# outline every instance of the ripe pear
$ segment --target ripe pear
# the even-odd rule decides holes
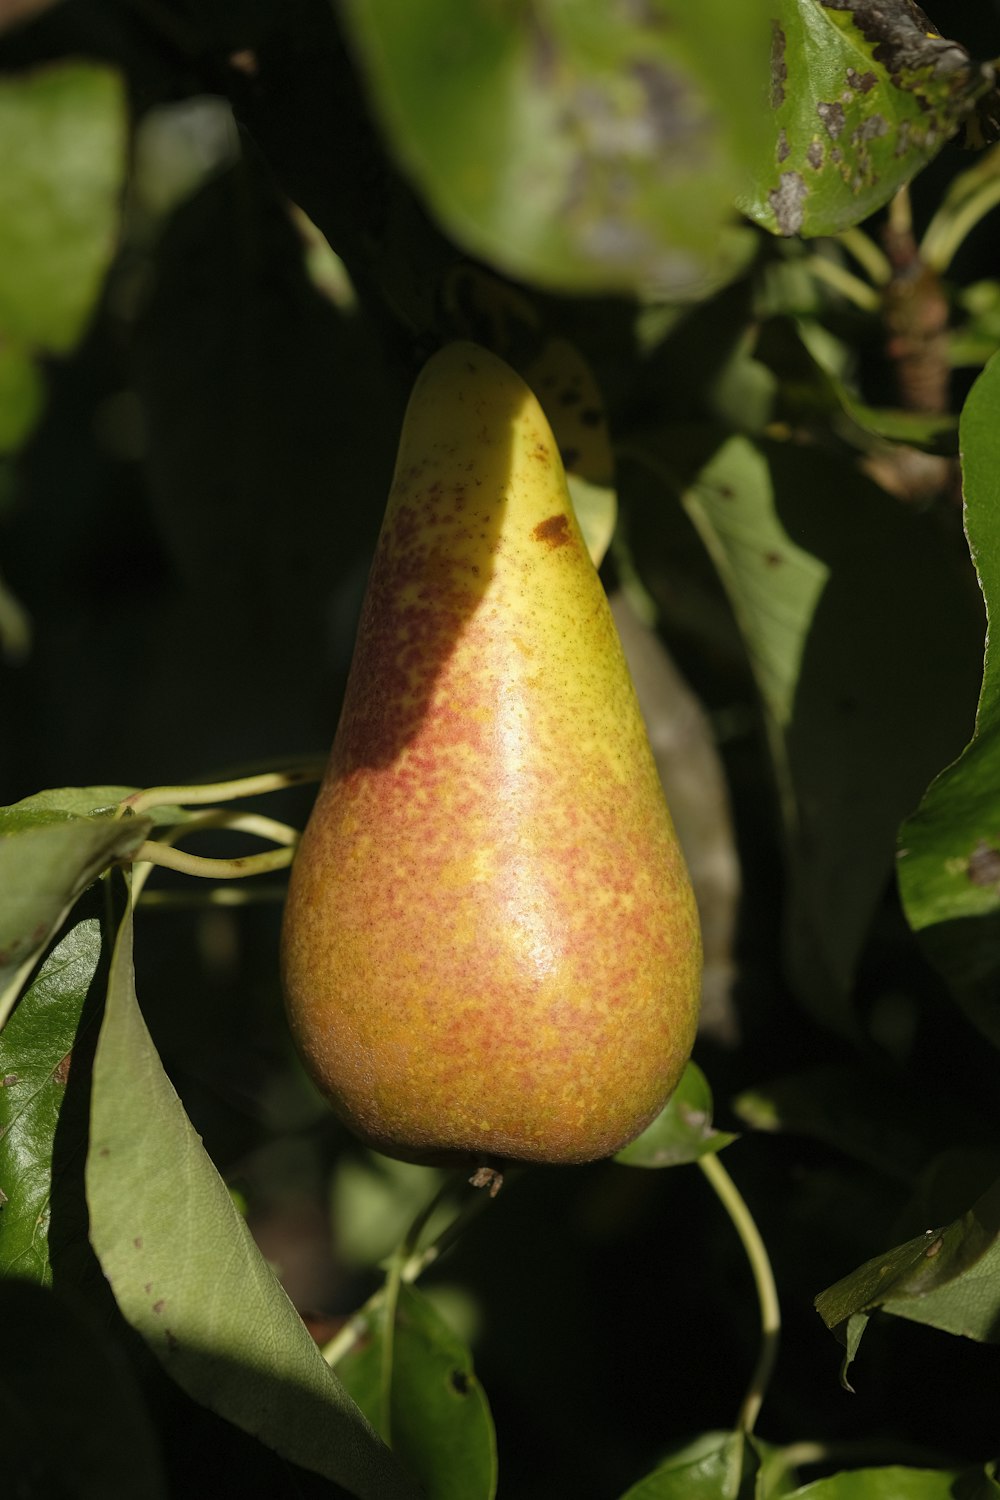
[[[574,516],[560,455],[541,407],[519,376],[490,352],[463,341],[445,347],[426,364],[410,399],[331,759],[291,871],[282,942],[284,983],[291,1028],[308,1069],[345,1123],[366,1143],[391,1156],[424,1163],[584,1162],[612,1154],[643,1130],[673,1091],[693,1043],[700,986],[701,946],[694,900],[608,604]]]

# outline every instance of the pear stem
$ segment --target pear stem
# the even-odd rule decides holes
[[[729,1216],[745,1250],[752,1272],[759,1302],[761,1325],[761,1342],[756,1366],[737,1419],[736,1429],[747,1434],[752,1433],[774,1369],[779,1345],[781,1321],[777,1290],[770,1261],[761,1235],[746,1203],[717,1154],[712,1153],[698,1159],[698,1164]]]
[[[236,879],[270,872],[291,865],[294,849],[286,846],[256,854],[227,859],[214,858],[190,854],[173,848],[160,841],[145,841],[139,848],[134,857],[135,861],[170,868],[187,874],[204,878]]]
[[[199,805],[220,801],[229,801],[242,796],[254,796],[296,785],[321,780],[325,768],[323,762],[311,760],[289,766],[281,770],[209,784],[154,787],[132,793],[119,804],[115,813],[116,818],[139,813],[155,807],[174,805],[186,806]]]

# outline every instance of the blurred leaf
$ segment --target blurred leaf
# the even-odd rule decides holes
[[[754,1480],[760,1468],[760,1462],[752,1437],[738,1433],[709,1433],[675,1453],[651,1474],[628,1490],[621,1500],[751,1500],[755,1493]]]
[[[931,1229],[871,1260],[815,1298],[820,1317],[843,1340],[849,1321],[878,1307],[893,1314],[985,1342],[1000,1341],[1000,1179],[981,1196],[971,1209],[940,1230]],[[848,1363],[856,1350],[863,1324],[848,1348]]]
[[[133,856],[153,824],[146,816],[120,820],[96,816],[74,816],[54,822],[52,805],[44,803],[36,809],[21,803],[0,811],[0,868],[0,1027],[4,1022],[25,976],[82,891],[116,860]],[[71,789],[65,794],[39,794],[43,799],[49,796],[89,799],[89,789]]]
[[[847,1471],[812,1482],[792,1492],[791,1500],[852,1500],[955,1500],[958,1471],[932,1470],[887,1466],[887,1467]]]
[[[70,1497],[75,1500],[162,1500],[166,1495],[157,1441],[136,1389],[134,1375],[102,1326],[65,1299],[22,1279],[0,1280],[0,1321],[7,1350],[17,1354],[0,1363],[0,1427],[4,1434],[3,1477],[7,1496]]]
[[[870,216],[937,154],[994,81],[991,67],[974,63],[964,48],[930,30],[916,6],[867,0],[779,0],[773,5],[769,143],[757,162],[754,188],[740,206],[774,234],[831,235]]]
[[[973,704],[976,644],[981,626],[957,545],[950,553],[935,516],[906,510],[847,464],[820,448],[733,438],[720,447],[683,498],[729,594],[767,710],[788,829],[791,881],[786,918],[789,970],[796,988],[825,1021],[849,1029],[845,1000],[859,948],[891,872],[896,830],[932,771],[960,747]],[[906,557],[908,566],[886,572],[885,558]]]
[[[975,383],[963,410],[960,427],[966,532],[986,604],[988,625],[982,686],[973,737],[959,758],[933,781],[916,810],[900,830],[898,874],[901,897],[910,926],[921,935],[928,952],[949,979],[967,1014],[996,1045],[1000,1046],[1000,810],[1000,657],[992,637],[1000,602],[1000,430],[996,418],[1000,396],[1000,359],[995,358]]]
[[[427,1297],[412,1286],[401,1285],[392,1348],[390,1415],[393,1450],[406,1470],[414,1476],[428,1500],[490,1500],[495,1493],[497,1472],[495,1438],[488,1403],[474,1372],[470,1353],[447,1325]],[[345,1386],[376,1428],[381,1427],[385,1349],[385,1303],[380,1301],[368,1316],[368,1331],[364,1341],[343,1357],[337,1367]]]
[[[872,407],[855,399],[844,387],[838,386],[844,409],[862,428],[876,436],[918,447],[930,452],[951,455],[957,450],[957,421],[951,413],[940,414]]]
[[[664,292],[690,291],[752,252],[752,238],[731,230],[732,203],[761,134],[759,97],[766,70],[767,8],[756,0],[735,7],[723,0],[692,6],[666,0],[627,10],[596,8],[582,1],[503,9],[456,0],[428,0],[418,8],[402,0],[376,7],[355,1],[345,9],[351,35],[395,150],[450,233],[468,250],[505,271],[556,288],[628,290],[651,282]]]
[[[25,608],[0,577],[0,654],[8,664],[22,665],[30,654],[33,633],[32,621]]]
[[[639,1137],[615,1155],[614,1160],[629,1166],[655,1168],[690,1163],[705,1155],[718,1151],[736,1139],[734,1135],[715,1130],[712,1125],[712,1095],[707,1080],[698,1066],[689,1061],[677,1087],[664,1109]]]
[[[338,1253],[348,1265],[372,1267],[381,1263],[399,1244],[409,1226],[442,1181],[442,1173],[437,1169],[397,1161],[373,1151],[365,1151],[363,1155],[344,1153],[338,1161],[331,1189],[331,1212]],[[440,1219],[432,1218],[428,1232],[429,1239],[453,1214],[443,1206]]]
[[[7,342],[0,330],[0,454],[14,453],[30,434],[41,411],[44,395],[43,383],[35,361],[26,350],[14,343]]]
[[[0,180],[0,331],[14,341],[53,352],[70,350],[82,334],[114,249],[120,213],[119,197],[124,177],[127,121],[123,86],[118,74],[108,68],[72,61],[0,82],[0,135],[5,145],[5,165]]]
[[[83,1008],[101,957],[102,940],[99,920],[89,918],[77,923],[51,952],[0,1035],[0,1273],[45,1282],[51,1281],[49,1250],[50,1203],[54,1178],[53,1145]]]
[[[105,1016],[94,1065],[91,1140],[86,1173],[93,1245],[123,1315],[144,1338],[172,1378],[189,1394],[285,1457],[344,1486],[364,1500],[412,1497],[413,1491],[326,1364],[277,1280],[262,1258],[164,1072],[136,1002],[132,958],[132,914],[122,922],[112,962]]]

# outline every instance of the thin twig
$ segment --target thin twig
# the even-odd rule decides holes
[[[752,1433],[773,1372],[778,1350],[781,1323],[778,1296],[770,1261],[762,1238],[746,1203],[716,1153],[698,1158],[698,1163],[729,1216],[744,1247],[752,1272],[759,1302],[761,1326],[761,1343],[757,1362],[737,1419],[737,1429],[748,1434]]]

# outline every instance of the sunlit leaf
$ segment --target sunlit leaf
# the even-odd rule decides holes
[[[669,291],[690,291],[744,256],[750,244],[727,239],[733,202],[763,129],[759,100],[766,71],[767,7],[755,0],[734,7],[722,0],[692,6],[667,0],[625,10],[591,6],[586,0],[503,8],[460,0],[430,0],[416,8],[405,0],[374,6],[361,2],[346,7],[351,34],[393,146],[449,233],[479,257],[523,278],[566,289],[630,289],[645,282]]]
[[[80,818],[95,816],[111,817],[122,800],[139,789],[130,786],[108,785],[47,789],[31,795],[14,804],[0,809],[0,837],[52,824],[61,824]],[[164,805],[147,810],[142,816],[144,826],[165,826],[188,820],[193,815],[181,807]],[[131,813],[125,821],[127,827],[131,819]]]
[[[88,917],[75,925],[48,956],[0,1037],[0,1273],[47,1283],[51,1278],[49,1251],[50,1206],[55,1168],[53,1160],[54,1138],[66,1094],[66,1084],[83,1009],[101,957],[102,940],[99,921]]]
[[[674,1093],[662,1111],[638,1138],[615,1155],[615,1160],[629,1166],[656,1168],[690,1163],[707,1154],[719,1151],[735,1139],[734,1135],[716,1130],[712,1125],[712,1095],[707,1080],[697,1065],[689,1061]]]
[[[24,803],[0,811],[0,915],[0,1026],[6,1018],[22,981],[82,891],[114,861],[132,857],[153,824],[146,816],[115,821],[109,816],[68,816],[46,805],[26,810]],[[90,792],[83,790],[83,801],[90,800]]]
[[[833,234],[868,217],[934,157],[993,83],[992,68],[974,62],[962,46],[926,29],[916,6],[879,4],[876,0],[776,0],[772,13],[769,144],[757,167],[755,186],[741,204],[750,215],[773,232],[785,235]]]
[[[132,920],[128,915],[121,926],[112,963],[105,1016],[94,1065],[91,1139],[86,1172],[92,1243],[122,1312],[171,1375],[189,1394],[293,1462],[342,1484],[364,1500],[413,1496],[413,1491],[324,1360],[254,1242],[166,1076],[136,1003],[132,957]]]
[[[982,686],[973,737],[959,758],[938,776],[900,832],[898,879],[907,920],[921,935],[930,955],[951,981],[958,1000],[989,1038],[1000,1046],[1000,989],[995,982],[1000,955],[1000,655],[994,638],[1000,599],[1000,429],[996,415],[1000,405],[1000,359],[994,359],[975,383],[962,413],[960,433],[967,536],[986,604],[988,625]]]
[[[0,1427],[4,1434],[3,1473],[5,1493],[11,1496],[73,1496],[83,1500],[164,1500],[166,1493],[157,1441],[137,1390],[133,1373],[103,1327],[79,1306],[30,1282],[0,1278],[0,1321],[7,1350],[17,1354],[0,1362]]]
[[[404,1467],[417,1479],[427,1500],[490,1500],[496,1491],[497,1467],[493,1424],[486,1398],[474,1372],[470,1353],[423,1294],[405,1283],[401,1288],[392,1342],[389,1407],[392,1446]],[[362,1342],[339,1362],[338,1369],[346,1387],[376,1428],[382,1428],[386,1351],[384,1302],[380,1302],[368,1316],[368,1330]]]
[[[126,113],[124,90],[118,74],[107,67],[81,62],[67,62],[0,82],[0,137],[4,142],[4,169],[0,177],[0,333],[20,343],[62,353],[72,347],[83,331],[114,249],[120,210],[119,197],[125,171]]]

